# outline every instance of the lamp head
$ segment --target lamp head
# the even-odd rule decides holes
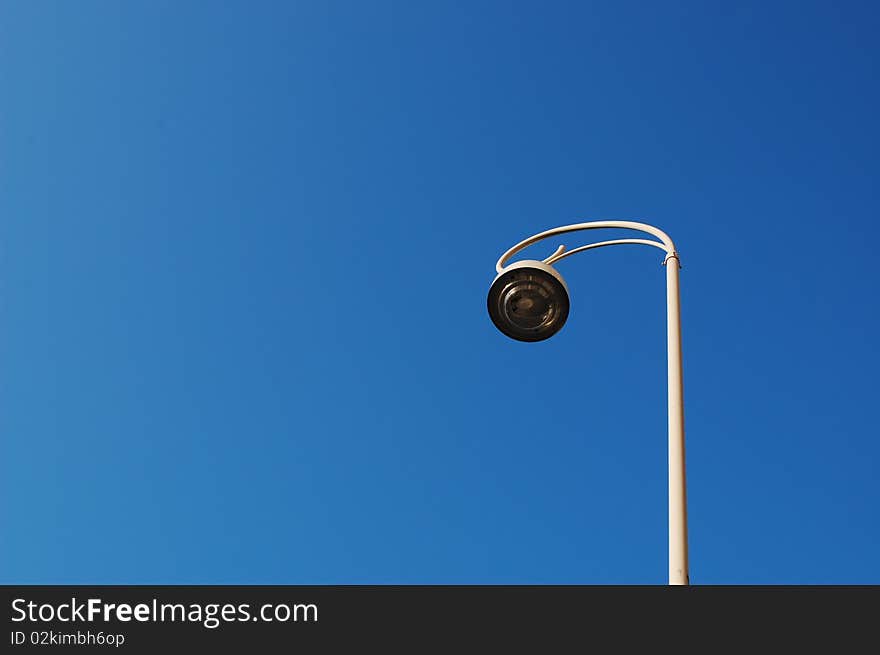
[[[556,334],[563,327],[569,312],[569,299],[567,287],[562,277],[552,266],[536,260],[522,260],[505,267],[495,278],[490,288],[487,301],[490,318],[498,329],[507,336],[520,341],[532,342],[544,340]]]

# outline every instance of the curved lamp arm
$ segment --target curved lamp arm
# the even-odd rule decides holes
[[[542,262],[552,264],[561,259],[570,255],[590,249],[611,245],[628,244],[638,244],[654,246],[668,253],[664,263],[671,257],[678,258],[674,243],[666,233],[655,227],[644,223],[629,221],[594,221],[563,226],[542,232],[520,242],[504,253],[496,264],[496,270],[499,274],[504,268],[507,261],[518,252],[539,241],[558,235],[577,231],[606,228],[629,229],[642,232],[655,237],[660,241],[643,239],[622,239],[593,243],[567,251],[564,245],[559,246],[555,252]]]

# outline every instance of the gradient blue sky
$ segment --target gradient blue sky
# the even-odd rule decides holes
[[[22,583],[664,583],[666,567],[665,303],[660,251],[632,247],[587,253],[559,264],[573,295],[569,323],[552,341],[523,345],[499,335],[486,316],[485,297],[500,252],[534,232],[583,219],[635,219],[658,224],[676,239],[683,258],[682,280],[692,579],[695,583],[880,583],[877,390],[878,280],[878,8],[870,2],[18,2],[0,7],[0,525],[0,581]],[[557,243],[546,243],[531,254],[544,258]]]

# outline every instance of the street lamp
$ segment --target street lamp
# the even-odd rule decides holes
[[[553,266],[557,261],[579,252],[612,245],[635,244],[654,246],[666,252],[663,264],[666,268],[667,294],[668,445],[669,585],[689,585],[684,435],[679,280],[679,256],[670,237],[660,229],[643,223],[628,221],[596,221],[563,226],[542,232],[520,242],[503,254],[496,264],[497,275],[490,288],[487,301],[489,314],[494,324],[502,333],[516,340],[531,342],[547,339],[557,333],[565,323],[569,310],[568,286]],[[562,244],[550,257],[543,260],[524,260],[505,265],[513,255],[536,242],[565,233],[603,228],[617,228],[633,230],[649,235],[655,239],[631,238],[602,241],[567,250]]]

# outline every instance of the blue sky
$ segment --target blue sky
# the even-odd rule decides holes
[[[321,2],[5,2],[0,10],[0,504],[0,582],[26,583],[665,583],[666,572],[665,301],[659,250],[631,247],[588,252],[558,264],[571,289],[572,313],[560,335],[539,344],[516,343],[494,330],[484,299],[500,252],[534,232],[579,220],[624,219],[655,223],[674,237],[681,252],[691,569],[693,583],[880,583],[877,389],[878,279],[873,231],[878,221],[878,9],[870,2],[756,2]],[[558,244],[546,242],[528,253],[542,259]]]

